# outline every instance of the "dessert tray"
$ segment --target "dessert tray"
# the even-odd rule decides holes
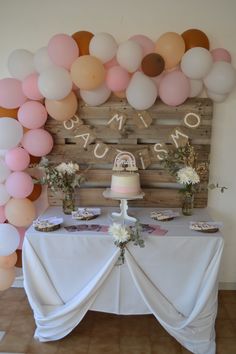
[[[175,212],[171,210],[165,210],[161,211],[152,211],[150,215],[152,219],[163,222],[172,220],[180,215],[178,212]]]
[[[77,220],[85,220],[85,221],[94,219],[101,215],[101,209],[99,208],[78,208],[78,210],[76,211],[72,211],[72,219]]]
[[[214,233],[219,231],[219,227],[221,226],[221,223],[211,222],[199,221],[197,222],[190,222],[190,229],[196,231],[206,233]]]
[[[46,218],[39,218],[33,221],[33,226],[35,229],[35,230],[43,232],[49,232],[57,230],[61,227],[61,225],[63,222],[63,218],[55,217],[50,217]]]

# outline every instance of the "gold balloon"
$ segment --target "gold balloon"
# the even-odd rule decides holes
[[[15,226],[20,227],[26,227],[30,225],[35,218],[36,217],[36,213],[34,205],[28,198],[20,199],[11,198],[7,203],[5,206],[5,214],[8,221],[10,223]]]
[[[16,118],[17,120],[17,113],[19,108],[13,109],[9,109],[2,107],[0,107],[0,117],[5,117]]]
[[[89,54],[89,44],[94,35],[90,32],[86,31],[78,31],[72,35],[72,37],[76,42],[79,49],[79,56],[81,56]]]
[[[78,88],[85,90],[92,90],[100,86],[104,82],[105,78],[105,69],[101,61],[97,58],[93,56],[88,55],[84,55],[76,59],[73,63],[71,67],[71,76],[73,81]]]
[[[17,256],[17,261],[15,265],[16,267],[21,268],[22,268],[22,250],[18,249],[16,250]]]
[[[155,47],[155,52],[162,56],[165,62],[165,69],[170,69],[175,67],[180,61],[185,51],[185,44],[184,40],[180,34],[173,32],[167,32],[162,35],[157,41]]]
[[[73,117],[76,112],[78,107],[78,103],[77,98],[74,92],[71,92],[68,96],[61,100],[50,100],[46,99],[45,102],[45,106],[48,113],[51,117],[58,121],[65,121]]]
[[[205,33],[198,29],[189,29],[182,33],[182,36],[184,40],[185,44],[185,51],[195,47],[202,47],[208,50],[209,50],[209,46],[210,46],[208,37],[207,36]]]

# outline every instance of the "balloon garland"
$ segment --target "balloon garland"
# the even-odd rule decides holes
[[[34,54],[24,49],[16,49],[9,55],[8,66],[11,77],[0,80],[0,248],[0,290],[7,289],[15,279],[14,265],[17,261],[16,251],[23,237],[25,228],[31,224],[36,215],[34,201],[41,195],[41,187],[33,185],[32,179],[27,170],[30,163],[48,154],[53,146],[53,140],[50,134],[43,128],[49,114],[54,119],[65,123],[70,122],[78,107],[78,99],[83,99],[87,105],[96,106],[102,104],[114,93],[118,97],[126,97],[130,105],[137,110],[146,110],[154,104],[158,95],[165,104],[175,106],[182,104],[188,97],[197,97],[205,88],[207,96],[216,102],[223,102],[234,87],[236,79],[235,70],[232,66],[230,53],[224,48],[217,48],[209,51],[210,46],[208,36],[199,29],[189,29],[183,33],[168,32],[161,35],[156,42],[143,35],[135,35],[119,45],[112,35],[107,33],[93,34],[87,31],[79,31],[70,36],[66,34],[57,34],[50,39],[47,47],[41,48]]]

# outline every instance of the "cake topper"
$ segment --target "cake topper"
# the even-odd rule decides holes
[[[139,169],[137,168],[135,158],[133,154],[129,152],[124,151],[119,153],[118,153],[116,157],[114,162],[113,169],[115,171],[130,171],[128,172],[136,171]]]

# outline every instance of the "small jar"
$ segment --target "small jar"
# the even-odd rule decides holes
[[[73,191],[68,191],[64,193],[64,196],[62,202],[63,212],[68,215],[72,213],[75,209],[75,197]]]
[[[182,203],[182,214],[187,216],[191,216],[193,214],[194,204],[194,194],[192,194],[188,192],[186,192],[185,194],[184,192]]]

